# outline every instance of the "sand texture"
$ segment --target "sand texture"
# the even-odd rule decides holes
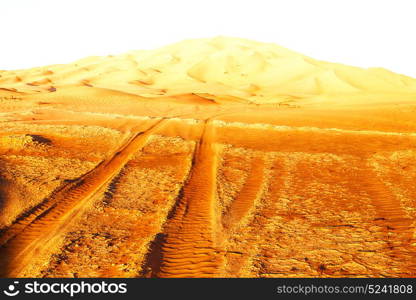
[[[184,41],[155,50],[132,51],[121,55],[85,58],[70,64],[0,72],[0,277],[416,277],[416,79],[380,68],[365,69],[316,60],[276,45],[235,38],[219,37]]]

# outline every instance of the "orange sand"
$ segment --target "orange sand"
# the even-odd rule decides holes
[[[314,60],[276,45],[219,36],[213,39],[188,40],[153,51],[133,51],[123,55],[87,58],[67,65],[56,65],[16,71],[0,71],[0,276],[9,277],[401,277],[416,277],[416,186],[416,80],[381,68],[364,69]]]

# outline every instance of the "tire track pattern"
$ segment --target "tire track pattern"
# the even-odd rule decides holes
[[[207,121],[200,142],[195,151],[192,170],[188,180],[182,191],[182,196],[179,200],[172,217],[168,222],[163,233],[163,239],[161,247],[161,260],[158,272],[154,276],[161,277],[217,277],[221,263],[221,258],[215,246],[214,226],[214,203],[216,192],[216,174],[217,152],[216,146],[213,142],[214,138],[214,129],[210,121]]]
[[[254,206],[258,198],[260,197],[264,180],[265,164],[264,158],[255,157],[251,163],[251,169],[247,179],[243,187],[239,193],[234,201],[232,202],[223,219],[223,223],[224,227],[229,229],[237,225],[248,215],[250,211]]]
[[[263,194],[259,190],[262,183],[251,185],[250,190],[255,191],[257,185],[257,192],[252,194],[253,197],[258,197],[260,201],[253,216],[244,227],[236,227],[230,232],[227,241],[225,257],[225,272],[227,277],[254,277],[255,275],[252,270],[254,261],[258,259],[264,260],[262,241],[267,232],[271,226],[272,221],[279,212],[280,205],[285,201],[281,198],[289,187],[288,181],[290,180],[290,169],[286,162],[287,158],[274,158],[269,167],[270,177],[267,181]],[[263,161],[263,164],[257,164],[252,166],[252,170],[242,191],[247,189],[247,185],[249,181],[258,182],[254,179],[261,174],[255,174],[261,170],[266,171],[266,167]]]
[[[407,276],[416,276],[416,247],[413,245],[415,241],[414,234],[414,219],[410,217],[402,207],[400,201],[396,196],[386,185],[382,180],[382,175],[367,165],[361,179],[363,183],[367,185],[367,190],[372,196],[373,203],[378,215],[376,221],[383,229],[388,246],[386,250],[392,259],[401,262],[405,262],[405,268],[401,271]]]
[[[164,125],[165,121],[163,119],[158,121],[145,132],[135,134],[120,151],[116,152],[113,156],[102,163],[95,169],[70,185],[57,192],[42,206],[41,206],[25,219],[22,220],[3,234],[2,240],[4,243],[0,249],[0,277],[20,277],[24,275],[26,268],[36,268],[36,262],[46,258],[62,237],[60,233],[65,230],[75,217],[79,216],[88,204],[90,199],[113,179],[136,152],[144,146],[150,135],[157,131],[160,127]]]

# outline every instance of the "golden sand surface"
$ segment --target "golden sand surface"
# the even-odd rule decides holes
[[[0,277],[416,277],[416,80],[381,68],[364,69],[316,60],[275,45],[235,38],[218,38],[189,40],[154,50],[132,51],[122,55],[86,58],[70,64],[45,66],[26,70],[0,71]]]

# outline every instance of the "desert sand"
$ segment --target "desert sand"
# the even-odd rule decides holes
[[[276,45],[235,38],[219,37],[184,41],[155,50],[132,51],[125,54],[85,58],[74,63],[0,72],[0,277],[416,277],[416,79],[380,68],[365,69],[316,60]]]

